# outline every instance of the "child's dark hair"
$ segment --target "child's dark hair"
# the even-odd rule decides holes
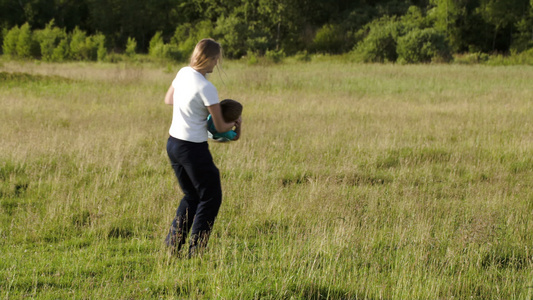
[[[222,113],[224,121],[227,122],[231,122],[235,121],[241,116],[243,109],[243,108],[242,104],[237,101],[230,99],[225,99],[220,102],[220,104]]]

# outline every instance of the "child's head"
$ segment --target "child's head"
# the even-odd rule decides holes
[[[238,102],[234,100],[230,99],[225,99],[220,102],[220,104],[222,113],[224,121],[227,122],[233,122],[237,120],[241,115],[243,110],[243,106]]]

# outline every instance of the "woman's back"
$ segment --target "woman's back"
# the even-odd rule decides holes
[[[173,97],[173,117],[171,126],[169,132],[171,136],[183,140],[193,142],[203,142],[207,141],[207,129],[206,120],[209,113],[207,107],[218,103],[218,96],[216,88],[199,72],[190,67],[184,67],[178,73],[172,84],[175,91]]]

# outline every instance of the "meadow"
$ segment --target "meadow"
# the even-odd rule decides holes
[[[282,64],[252,64],[225,60],[222,71],[209,76],[222,98],[233,98],[245,104],[242,140],[230,143],[210,143],[210,149],[221,172],[224,200],[205,255],[191,259],[172,257],[162,243],[182,194],[168,162],[165,148],[172,111],[162,99],[180,65],[77,63],[53,64],[0,60],[0,298],[5,299],[35,298],[40,299],[488,299],[533,299],[533,66],[351,64],[341,59],[316,57],[310,62],[287,61]]]

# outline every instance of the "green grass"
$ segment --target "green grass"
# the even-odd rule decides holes
[[[0,67],[0,139],[0,298],[5,299],[31,298],[162,299],[527,299],[533,298],[533,88],[533,68],[526,66],[499,67],[475,65],[356,65],[329,58],[306,63],[289,61],[284,64],[248,66],[245,62],[225,62],[224,73],[210,75],[222,98],[233,98],[245,104],[242,140],[228,144],[209,144],[222,176],[224,199],[207,252],[198,259],[171,258],[162,243],[181,194],[164,149],[172,112],[163,102],[164,94],[180,65],[164,68],[148,65],[67,63],[60,64],[1,62]]]

